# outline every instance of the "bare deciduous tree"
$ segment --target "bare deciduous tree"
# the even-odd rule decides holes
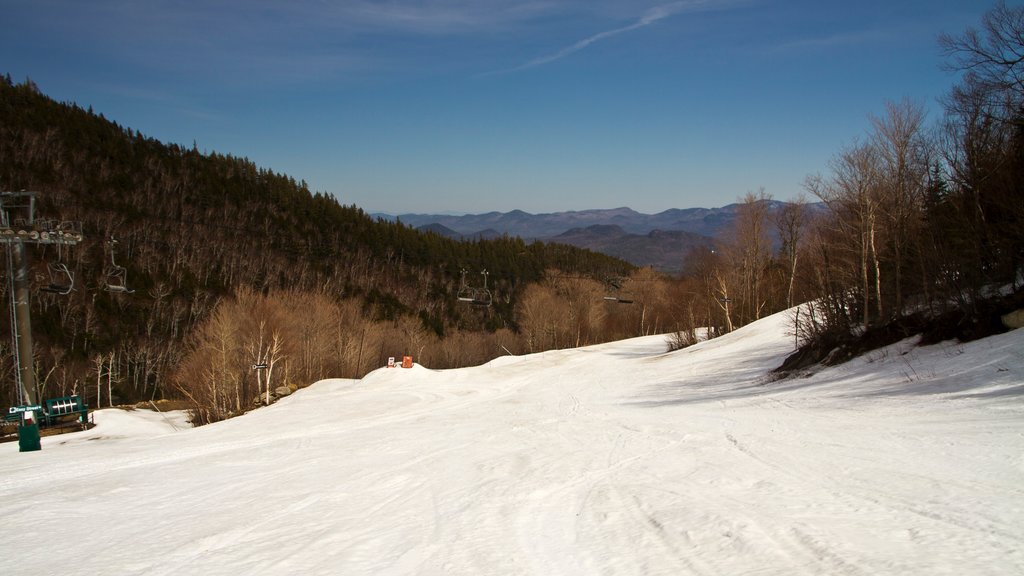
[[[776,229],[780,240],[780,253],[786,267],[786,308],[792,308],[794,304],[794,289],[797,276],[797,269],[800,249],[804,231],[807,225],[808,212],[805,198],[802,194],[792,202],[784,204],[776,215],[775,220]]]
[[[904,291],[903,274],[908,257],[907,248],[920,238],[924,201],[928,180],[928,169],[931,159],[930,147],[924,136],[924,111],[922,105],[906,100],[895,103],[887,102],[885,117],[871,117],[873,129],[871,144],[876,151],[879,162],[880,193],[879,198],[888,231],[892,253],[893,283],[893,300],[896,314],[902,314]]]
[[[859,290],[862,303],[861,308],[862,322],[866,327],[875,318],[883,317],[881,265],[879,245],[882,233],[879,161],[877,151],[869,144],[856,144],[847,148],[832,161],[832,177],[828,181],[819,176],[809,178],[805,184],[808,190],[827,205],[832,215],[831,223],[843,238],[842,246],[848,246],[856,253],[859,270]],[[872,316],[872,298],[875,312]]]
[[[733,239],[733,256],[739,282],[739,313],[741,322],[746,323],[760,318],[765,302],[763,291],[765,276],[771,254],[771,241],[768,231],[770,221],[769,210],[772,197],[762,188],[756,193],[748,192],[741,200],[737,213]]]
[[[1024,6],[1009,7],[1002,0],[982,18],[982,29],[969,28],[961,35],[940,34],[939,42],[947,59],[946,67],[951,70],[965,72],[963,84],[954,88],[951,103],[956,108],[956,101],[967,93],[979,96],[985,108],[998,113],[1003,120],[1020,122],[1020,107],[1024,99]]]

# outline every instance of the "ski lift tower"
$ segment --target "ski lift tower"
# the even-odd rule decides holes
[[[36,191],[0,192],[0,243],[6,244],[8,276],[15,358],[17,365],[16,376],[19,400],[22,405],[33,405],[37,404],[35,374],[33,368],[33,346],[29,300],[30,290],[29,261],[25,246],[42,244],[75,245],[83,239],[80,224],[66,222],[60,223],[49,220],[35,221],[35,209]]]

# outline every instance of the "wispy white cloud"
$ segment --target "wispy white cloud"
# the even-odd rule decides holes
[[[732,0],[208,0],[196,3],[185,0],[151,0],[142,4],[128,0],[35,0],[19,19],[61,39],[62,43],[85,55],[181,82],[208,82],[217,86],[283,85],[292,82],[356,81],[375,75],[444,68],[479,69],[492,66],[495,56],[513,64],[527,59],[522,47],[532,40],[564,36],[564,26],[583,22],[619,22],[554,52],[530,60],[511,70],[537,67],[559,60],[610,38],[638,30],[685,11]],[[53,13],[65,15],[54,22]]]
[[[315,8],[311,11],[319,21],[328,21],[332,24],[379,30],[396,30],[424,34],[472,33],[526,21],[554,10],[558,3],[546,0],[394,0],[382,2],[378,0],[348,0],[341,3],[321,0],[316,7],[306,5],[304,9]]]
[[[659,5],[648,9],[635,21],[627,25],[599,32],[554,52],[533,59],[513,68],[493,73],[494,74],[515,72],[545,65],[562,59],[587,48],[592,45],[610,38],[644,28],[682,12],[692,10],[706,4],[706,0],[691,0],[689,1],[680,1]]]

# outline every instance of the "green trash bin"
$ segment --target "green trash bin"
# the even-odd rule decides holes
[[[18,429],[19,445],[19,451],[24,452],[41,450],[41,445],[39,428],[38,424],[31,424],[27,425],[19,425]]]
[[[22,423],[18,425],[19,448],[20,452],[36,451],[41,450],[41,446],[39,426],[36,420],[34,410],[30,409],[22,413]]]

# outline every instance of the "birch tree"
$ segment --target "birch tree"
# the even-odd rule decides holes
[[[780,240],[780,256],[786,267],[786,309],[792,308],[795,304],[794,299],[794,288],[796,279],[800,247],[808,215],[805,196],[801,195],[797,199],[782,206],[776,215],[775,220],[776,229]]]
[[[858,266],[861,320],[864,326],[871,325],[873,307],[877,318],[883,316],[882,297],[882,273],[879,249],[881,220],[880,177],[877,151],[869,143],[849,146],[832,161],[832,175],[829,180],[818,176],[810,178],[806,184],[807,190],[824,202],[828,207],[832,216],[831,222],[844,240],[844,248],[855,253]]]
[[[905,288],[903,279],[905,266],[908,259],[907,249],[920,234],[925,192],[927,188],[930,157],[928,145],[924,137],[924,110],[920,104],[905,99],[899,102],[887,102],[885,116],[870,118],[873,127],[871,144],[876,152],[879,165],[880,202],[892,252],[893,290],[894,307],[897,314],[902,313]]]

